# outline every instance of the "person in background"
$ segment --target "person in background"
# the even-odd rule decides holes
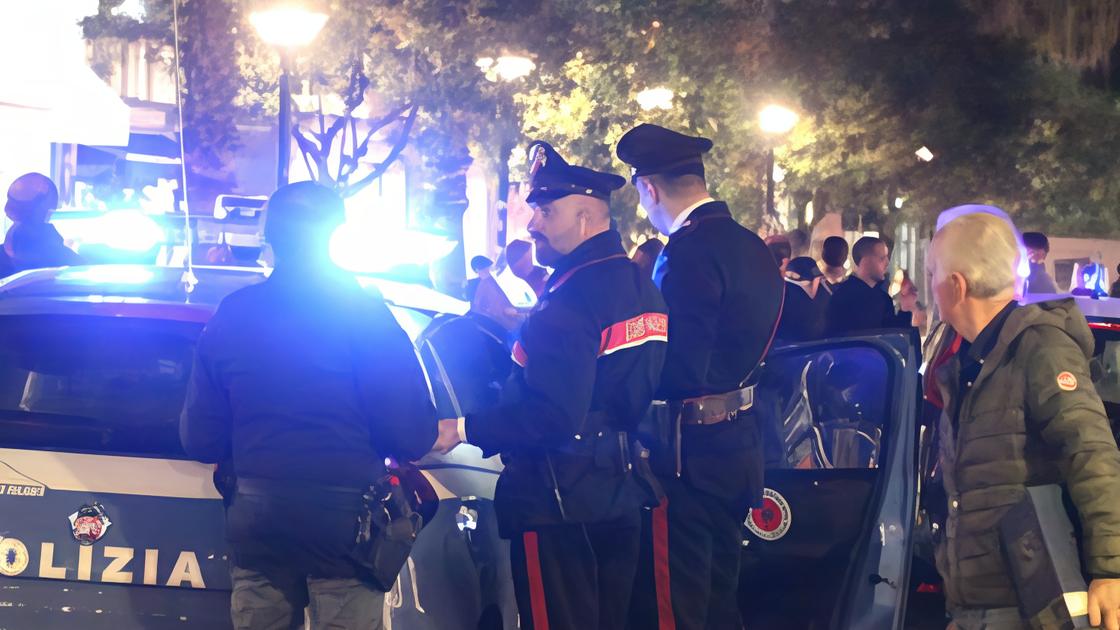
[[[1031,294],[1055,294],[1059,292],[1053,279],[1046,270],[1045,261],[1050,249],[1049,242],[1047,236],[1040,232],[1023,232],[1022,241],[1027,250],[1030,267],[1030,274],[1027,280],[1026,293]]]
[[[474,256],[470,262],[470,267],[477,277],[468,280],[465,285],[464,292],[465,300],[472,301],[481,281],[486,278],[490,278],[494,262],[485,256]]]
[[[911,324],[918,329],[921,336],[924,337],[927,327],[927,316],[925,307],[919,300],[918,290],[916,286],[907,274],[900,283],[899,290],[895,298],[899,313],[908,312],[912,314]]]
[[[1005,220],[978,211],[952,220],[935,234],[927,263],[940,316],[961,337],[959,352],[937,368],[933,377],[944,404],[939,427],[939,460],[948,503],[946,524],[935,554],[954,630],[1018,630],[1032,627],[1020,614],[1020,599],[999,536],[1000,523],[1032,486],[1063,484],[1080,518],[1080,547],[1091,582],[1084,603],[1091,626],[1120,630],[1120,483],[1120,456],[1100,398],[1093,387],[1089,364],[1095,346],[1092,333],[1072,298],[1020,306],[1015,300],[1019,252],[1015,233]]]
[[[506,246],[506,261],[513,274],[527,283],[539,299],[543,295],[549,276],[546,268],[536,265],[534,261],[532,244],[523,240],[514,240]]]
[[[885,281],[889,259],[889,251],[884,241],[876,237],[865,236],[859,239],[852,248],[852,256],[855,268],[850,277],[836,288],[831,298],[827,317],[830,336],[841,336],[855,334],[863,331],[893,328],[910,328],[911,313],[896,313],[893,302],[885,290],[876,288]]]
[[[825,239],[822,250],[823,277],[822,286],[827,293],[832,294],[837,286],[844,281],[847,276],[848,272],[845,266],[848,262],[849,250],[848,242],[843,238],[838,236],[832,236]]]
[[[1120,264],[1118,264],[1116,269],[1118,276],[1117,280],[1113,282],[1111,286],[1109,296],[1116,298],[1120,298]]]
[[[786,237],[791,246],[791,257],[802,257],[809,256],[811,241],[809,236],[803,229],[797,228],[787,233]]]
[[[767,238],[765,242],[778,268],[780,273],[784,276],[787,266],[793,256],[791,242],[783,235],[776,235]]]
[[[0,255],[0,278],[26,269],[77,265],[83,264],[83,259],[64,244],[62,237],[50,222],[50,217],[59,206],[59,193],[54,183],[47,176],[37,173],[27,173],[16,179],[9,188],[4,212],[13,223],[7,233]]]
[[[814,260],[808,257],[796,257],[789,261],[785,273],[785,298],[781,318],[775,339],[783,343],[792,343],[808,341],[823,338],[825,330],[825,316],[827,312],[828,296],[826,292],[820,290],[823,274]]]
[[[639,266],[644,276],[652,278],[654,266],[664,247],[664,243],[660,240],[656,238],[650,238],[637,247],[632,257],[632,261]]]

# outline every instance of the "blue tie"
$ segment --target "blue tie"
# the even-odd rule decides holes
[[[656,259],[653,269],[652,278],[655,285],[661,290],[663,279],[668,270],[668,266],[667,249],[663,249]]]

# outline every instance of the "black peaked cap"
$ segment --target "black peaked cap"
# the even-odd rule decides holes
[[[676,175],[692,174],[703,176],[704,172],[702,155],[712,148],[713,144],[710,139],[685,135],[653,124],[643,123],[627,132],[620,140],[616,148],[616,154],[619,159],[631,166],[631,182],[640,176],[662,173]]]
[[[526,199],[527,203],[541,203],[575,194],[590,196],[609,202],[611,192],[625,186],[626,180],[616,174],[600,172],[587,168],[570,164],[548,143],[541,141],[534,141],[529,148],[530,191]]]

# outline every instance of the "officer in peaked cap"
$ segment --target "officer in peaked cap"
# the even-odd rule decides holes
[[[502,453],[506,466],[496,486],[495,507],[502,536],[511,539],[512,570],[522,629],[611,630],[624,627],[639,554],[641,507],[657,504],[648,475],[642,477],[643,462],[632,435],[650,404],[662,370],[668,325],[664,303],[652,282],[627,257],[619,233],[610,228],[609,196],[626,183],[622,177],[568,164],[550,145],[539,141],[530,146],[531,191],[527,199],[535,210],[528,228],[540,263],[555,269],[537,306],[525,322],[512,352],[516,365],[497,405],[441,422],[438,448],[445,451],[464,441],[480,447],[486,456]]]
[[[666,301],[670,315],[669,348],[657,395],[669,404],[655,405],[641,432],[642,442],[652,450],[652,464],[667,497],[644,517],[641,561],[630,618],[631,628],[675,627],[679,630],[742,627],[736,601],[742,537],[741,525],[750,507],[761,501],[763,464],[760,433],[753,408],[755,374],[775,334],[784,294],[783,280],[766,245],[756,234],[735,222],[726,204],[710,197],[704,175],[703,155],[712,148],[712,141],[644,123],[626,133],[617,144],[617,157],[631,166],[631,180],[653,225],[670,239],[654,267],[654,279]],[[668,574],[669,584],[653,578]]]

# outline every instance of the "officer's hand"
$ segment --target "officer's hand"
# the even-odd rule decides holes
[[[1095,627],[1102,627],[1108,630],[1120,630],[1120,579],[1094,579],[1091,583],[1088,590],[1088,610],[1090,624]]]
[[[458,418],[440,420],[438,424],[438,437],[431,450],[444,454],[448,453],[461,443],[458,431]]]

